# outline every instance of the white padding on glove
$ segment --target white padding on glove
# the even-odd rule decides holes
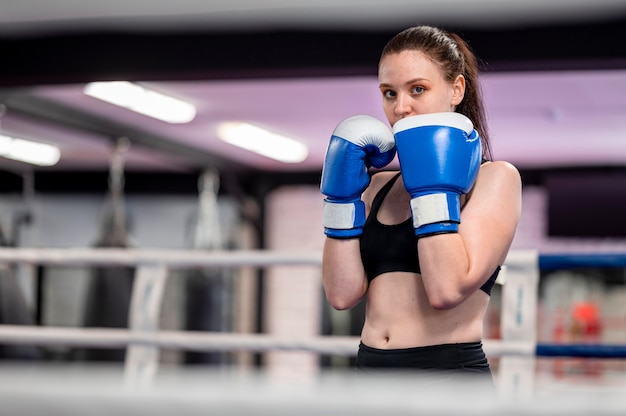
[[[427,224],[449,221],[450,219],[448,200],[446,194],[439,193],[420,196],[415,198],[410,201],[412,212],[414,229]]]
[[[336,229],[351,229],[355,227],[356,208],[354,203],[343,204],[324,202],[323,209],[323,226],[327,228]]]

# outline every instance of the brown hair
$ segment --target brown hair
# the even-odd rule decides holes
[[[446,79],[451,83],[459,75],[463,75],[466,81],[464,98],[455,111],[468,117],[473,123],[475,128],[481,137],[483,158],[492,159],[492,152],[486,123],[486,119],[478,77],[479,71],[477,59],[467,43],[458,35],[435,27],[427,26],[416,26],[404,30],[393,37],[382,50],[381,59],[390,54],[397,53],[407,50],[419,50],[429,56],[434,62],[440,66]]]

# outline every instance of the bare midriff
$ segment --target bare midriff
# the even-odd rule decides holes
[[[436,310],[429,303],[420,274],[405,272],[390,272],[376,277],[371,283],[368,291],[365,321],[361,335],[361,341],[368,346],[381,349],[395,349],[444,344],[481,341],[483,333],[483,320],[490,296],[479,290],[462,303],[454,308],[446,310]]]

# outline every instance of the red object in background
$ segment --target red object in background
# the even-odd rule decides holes
[[[553,318],[554,322],[553,326],[552,341],[556,343],[563,343],[567,341],[566,336],[567,336],[566,325],[565,327],[564,316],[565,312],[560,307],[554,312],[554,316]],[[565,375],[565,361],[558,358],[552,359],[553,371],[555,378],[563,378]]]
[[[596,343],[600,341],[601,336],[602,326],[599,307],[595,304],[587,301],[583,301],[572,305],[568,314],[564,309],[559,308],[555,311],[553,316],[552,341],[556,343]],[[563,358],[565,359],[557,358],[552,361],[552,370],[555,377],[561,379],[574,375],[598,377],[601,373],[601,363],[597,360],[589,359]]]
[[[577,336],[573,339],[586,343],[596,343],[600,341],[602,325],[601,324],[599,309],[597,305],[591,302],[579,302],[573,305],[572,313],[573,323]],[[601,375],[601,364],[598,360],[588,359],[580,359],[579,362],[581,369],[580,373],[589,376],[595,376],[597,377]]]
[[[582,341],[598,341],[602,327],[601,323],[599,309],[597,305],[591,302],[579,302],[574,305],[572,313],[575,321],[576,321],[580,330],[579,334]]]

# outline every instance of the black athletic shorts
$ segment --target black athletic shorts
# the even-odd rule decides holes
[[[359,372],[372,373],[379,371],[397,371],[401,372],[416,371],[427,376],[436,376],[440,378],[450,379],[475,378],[476,375],[492,384],[493,378],[489,364],[480,342],[448,344],[398,349],[379,349],[370,347],[360,342],[356,363],[356,367]]]

